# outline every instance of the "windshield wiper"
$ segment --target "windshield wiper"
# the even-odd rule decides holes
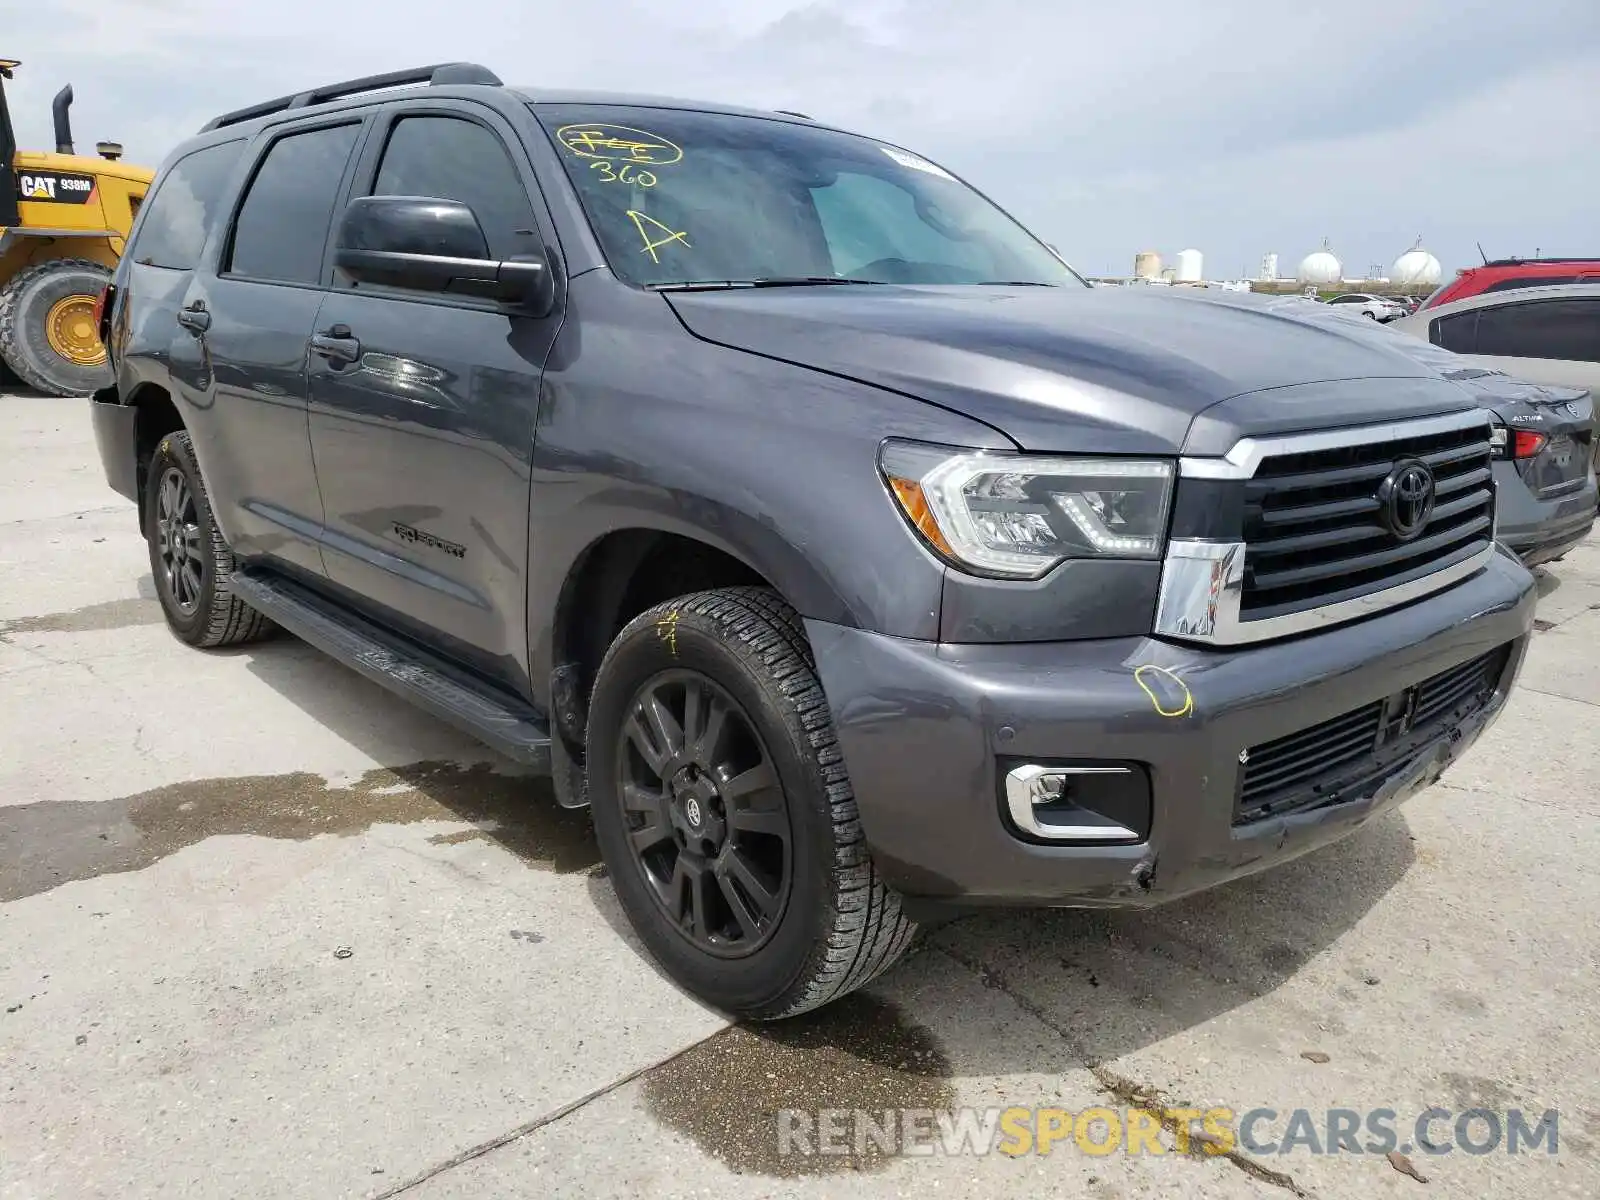
[[[1065,286],[1065,285],[1036,281],[1025,280],[1009,281],[999,281],[987,280],[981,282],[980,286],[1009,286],[1044,287],[1048,288]]]
[[[881,281],[843,278],[835,276],[805,276],[801,277],[767,277],[745,280],[708,280],[659,283],[648,285],[651,290],[663,291],[725,290],[729,289],[834,285],[879,285]]]

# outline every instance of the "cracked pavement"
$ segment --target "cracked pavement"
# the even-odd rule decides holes
[[[185,649],[163,626],[131,509],[105,489],[83,402],[0,395],[0,440],[12,469],[0,482],[0,1197],[250,1196],[875,1196],[1530,1197],[1600,1195],[1600,1032],[1595,705],[1600,704],[1600,544],[1591,542],[1542,574],[1539,631],[1517,695],[1496,728],[1437,786],[1344,842],[1255,878],[1148,913],[999,912],[933,930],[903,964],[864,993],[811,1018],[763,1029],[730,1028],[655,972],[621,919],[582,815],[555,811],[546,785],[290,638],[212,655]],[[1084,1154],[1067,1138],[1047,1156],[778,1156],[774,1109],[961,1107],[1310,1109],[1395,1110],[1402,1134],[1425,1108],[1559,1111],[1559,1154],[1410,1154],[1421,1184],[1380,1154]]]

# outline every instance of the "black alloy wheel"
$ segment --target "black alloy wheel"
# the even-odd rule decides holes
[[[585,731],[585,788],[602,857],[622,912],[645,949],[678,986],[723,1012],[740,1019],[781,1020],[829,1003],[880,976],[908,949],[917,928],[874,864],[800,614],[768,587],[735,586],[679,595],[637,615],[614,637],[595,673]]]
[[[750,716],[721,686],[693,669],[674,669],[656,674],[634,693],[615,756],[617,781],[631,853],[653,896],[680,935],[702,951],[721,958],[745,957],[763,947],[780,923],[790,896],[793,872],[792,829],[786,801],[774,764]]]
[[[202,649],[253,642],[271,635],[276,626],[233,594],[231,581],[236,561],[216,522],[203,476],[197,464],[190,435],[179,429],[160,438],[143,473],[145,477],[141,523],[147,539],[150,567],[157,595],[170,628],[184,642]]]
[[[177,466],[169,466],[162,475],[158,489],[156,511],[153,515],[157,559],[163,580],[178,612],[185,617],[193,616],[200,604],[205,561],[197,512],[193,496],[183,472]]]

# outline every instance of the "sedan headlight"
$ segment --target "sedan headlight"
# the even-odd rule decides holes
[[[1001,452],[953,452],[946,448],[892,440],[884,444],[880,465],[892,492],[909,521],[938,553],[973,573],[1004,578],[1037,579],[1067,558],[1159,558],[1164,549],[1175,469],[1171,461],[1017,455]]]

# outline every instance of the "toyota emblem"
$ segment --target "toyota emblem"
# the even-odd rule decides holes
[[[685,814],[691,826],[697,828],[701,825],[703,816],[701,806],[697,799],[689,798],[685,810]]]
[[[1418,536],[1426,526],[1432,514],[1436,496],[1436,485],[1433,475],[1425,464],[1417,460],[1408,460],[1397,463],[1379,487],[1380,516],[1388,529],[1401,541],[1408,541]]]

